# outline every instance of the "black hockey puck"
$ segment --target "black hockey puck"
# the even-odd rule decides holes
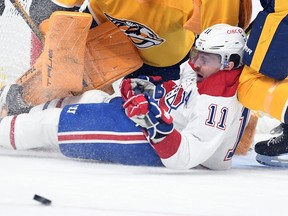
[[[39,202],[44,205],[50,205],[51,204],[51,200],[45,198],[36,194],[35,194],[33,198],[35,200]]]

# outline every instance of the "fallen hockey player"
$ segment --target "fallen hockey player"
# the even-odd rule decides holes
[[[248,121],[249,111],[238,102],[236,93],[239,79],[242,69],[242,59],[246,38],[243,29],[225,24],[218,24],[204,30],[196,41],[195,47],[191,49],[190,59],[180,66],[180,79],[175,81],[161,82],[160,77],[148,77],[125,79],[121,82],[120,90],[123,97],[112,97],[106,93],[98,90],[91,90],[78,97],[67,97],[60,100],[54,100],[34,107],[30,107],[21,101],[21,86],[15,85],[5,87],[1,94],[1,107],[7,109],[8,116],[3,118],[0,124],[0,146],[11,149],[21,150],[53,146],[59,146],[60,151],[67,157],[97,160],[130,165],[164,166],[174,169],[189,169],[200,165],[215,170],[231,168],[231,160]]]

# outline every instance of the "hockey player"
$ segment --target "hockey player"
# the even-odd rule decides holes
[[[94,19],[94,26],[109,21],[113,23],[125,33],[131,40],[138,50],[140,55],[144,62],[143,67],[129,77],[134,77],[145,72],[146,75],[159,75],[167,77],[170,79],[179,78],[178,68],[180,64],[189,59],[189,52],[195,40],[195,35],[200,34],[202,30],[217,23],[225,23],[244,28],[249,23],[252,11],[251,8],[251,0],[220,0],[216,1],[206,0],[174,1],[158,1],[144,0],[140,1],[130,0],[115,0],[111,1],[101,0],[92,0],[88,1],[80,0],[46,0],[42,1],[32,1],[31,11],[32,18],[38,20],[38,23],[43,20],[44,15],[37,15],[37,10],[41,13],[47,13],[41,9],[47,5],[53,10],[70,10],[80,6],[84,1],[83,7],[87,3],[89,8],[84,11],[91,13]],[[45,17],[49,18],[49,12]],[[53,5],[54,2],[57,6]]]
[[[0,124],[0,146],[12,149],[28,149],[51,146],[59,147],[60,151],[68,157],[107,161],[123,164],[157,166],[162,165],[174,169],[188,169],[201,165],[211,169],[227,169],[231,167],[231,159],[244,130],[250,112],[238,102],[236,92],[238,85],[238,81],[242,68],[242,58],[246,37],[243,29],[225,24],[217,24],[203,31],[196,41],[195,47],[191,51],[190,60],[182,64],[180,68],[180,79],[176,81],[170,81],[162,83],[159,77],[151,77],[128,79],[123,80],[121,86],[122,97],[112,97],[105,93],[97,90],[89,91],[78,97],[71,97],[53,101],[32,108],[29,113],[9,116],[3,118]],[[22,110],[20,102],[15,105],[15,99],[18,87],[12,84],[12,87],[5,87],[1,95],[2,103],[7,105],[9,114],[15,114]],[[24,106],[24,112],[30,109]]]
[[[240,102],[245,106],[253,110],[259,110],[269,114],[273,117],[283,122],[283,132],[278,138],[274,137],[269,140],[260,142],[255,145],[255,152],[261,155],[272,156],[278,156],[284,153],[288,153],[288,105],[287,101],[288,95],[288,85],[287,81],[288,69],[287,39],[288,29],[287,19],[288,7],[287,1],[283,0],[260,0],[264,10],[259,13],[254,21],[247,45],[245,49],[244,60],[245,66],[241,75],[238,93]]]

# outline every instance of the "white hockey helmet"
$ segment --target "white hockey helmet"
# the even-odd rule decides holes
[[[217,54],[221,56],[221,70],[225,68],[228,65],[229,61],[233,61],[235,65],[234,68],[236,68],[242,65],[242,59],[243,57],[245,44],[247,40],[246,34],[242,28],[237,27],[226,24],[217,24],[204,30],[199,36],[196,40],[195,45],[196,50],[208,53]]]

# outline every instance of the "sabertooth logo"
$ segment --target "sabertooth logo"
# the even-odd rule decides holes
[[[112,17],[105,13],[105,16],[123,32],[131,39],[133,43],[137,48],[141,48],[141,49],[159,45],[163,43],[165,40],[158,37],[156,33],[154,31],[147,27],[141,24],[134,21],[124,20],[125,19],[120,20]]]

